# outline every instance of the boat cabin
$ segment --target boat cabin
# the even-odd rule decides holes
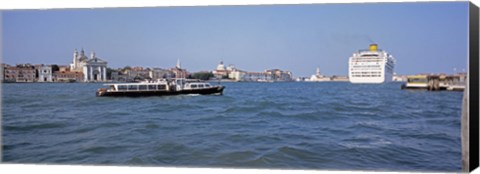
[[[149,83],[151,84],[143,83],[128,83],[124,84],[107,84],[108,88],[106,89],[111,92],[133,91],[166,91],[168,90],[168,86],[167,84],[155,83]]]
[[[408,76],[407,79],[407,83],[412,84],[427,84],[429,79],[427,75],[418,75],[414,76]]]
[[[196,82],[192,82],[194,83],[189,83],[185,84],[184,89],[196,89],[211,88],[212,86],[210,84],[206,83]]]
[[[157,96],[168,95],[191,94],[200,94],[204,95],[209,94],[222,94],[224,86],[213,86],[208,83],[202,82],[198,82],[190,80],[182,79],[169,79],[167,80],[160,80],[152,82],[131,83],[111,84],[105,84],[106,88],[101,88],[97,90],[96,95],[99,96]]]

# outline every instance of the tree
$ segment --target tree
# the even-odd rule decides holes
[[[107,67],[106,73],[107,77],[107,79],[111,79],[112,72],[118,72],[114,69],[112,69]]]
[[[209,72],[199,72],[191,74],[191,78],[196,79],[204,80],[208,80],[212,77],[214,77],[213,73]]]
[[[53,64],[52,66],[51,64],[52,69],[52,73],[53,72],[59,71],[59,66],[55,64]]]

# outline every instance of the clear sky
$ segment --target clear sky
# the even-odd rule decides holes
[[[97,56],[109,62],[108,66],[114,68],[123,67],[127,65],[136,66],[170,68],[175,66],[177,59],[181,59],[182,67],[192,72],[206,70],[213,70],[222,59],[225,64],[234,64],[237,68],[248,71],[262,71],[266,69],[277,68],[292,71],[295,76],[311,76],[318,66],[324,75],[348,75],[348,59],[354,51],[367,48],[370,43],[374,42],[394,56],[397,61],[395,71],[399,74],[434,73],[452,73],[455,67],[458,73],[467,67],[468,25],[468,2],[427,2],[421,3],[322,4],[306,5],[233,6],[133,8],[87,9],[44,10],[12,10],[3,12],[3,56],[3,62],[8,64],[27,63],[38,63],[67,65],[71,63],[74,49],[84,48],[89,57],[91,51],[95,51]]]

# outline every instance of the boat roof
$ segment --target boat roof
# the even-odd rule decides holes
[[[184,80],[190,83],[196,83],[201,84],[199,83],[205,84],[209,84],[209,82],[198,80],[200,79],[194,79],[176,78],[171,78],[169,79],[161,80],[161,81],[144,82],[128,83],[115,83],[103,84],[104,86],[119,85],[151,85],[166,84],[167,82],[167,80],[169,81],[176,80]]]
[[[103,84],[105,86],[120,85],[157,85],[161,84],[165,85],[167,83],[165,82],[153,82],[149,83],[117,83]]]
[[[428,75],[414,75],[413,76],[409,76],[406,78],[427,78]]]

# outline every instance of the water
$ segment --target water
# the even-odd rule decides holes
[[[224,96],[198,96],[192,95],[136,98],[105,98],[95,97],[95,92],[102,84],[75,83],[71,84],[4,84],[2,93],[3,161],[9,163],[38,163],[160,166],[307,169],[425,171],[461,171],[460,117],[462,93],[445,91],[436,92],[400,90],[400,82],[380,85],[358,85],[332,82],[328,83],[223,83],[226,87]]]

